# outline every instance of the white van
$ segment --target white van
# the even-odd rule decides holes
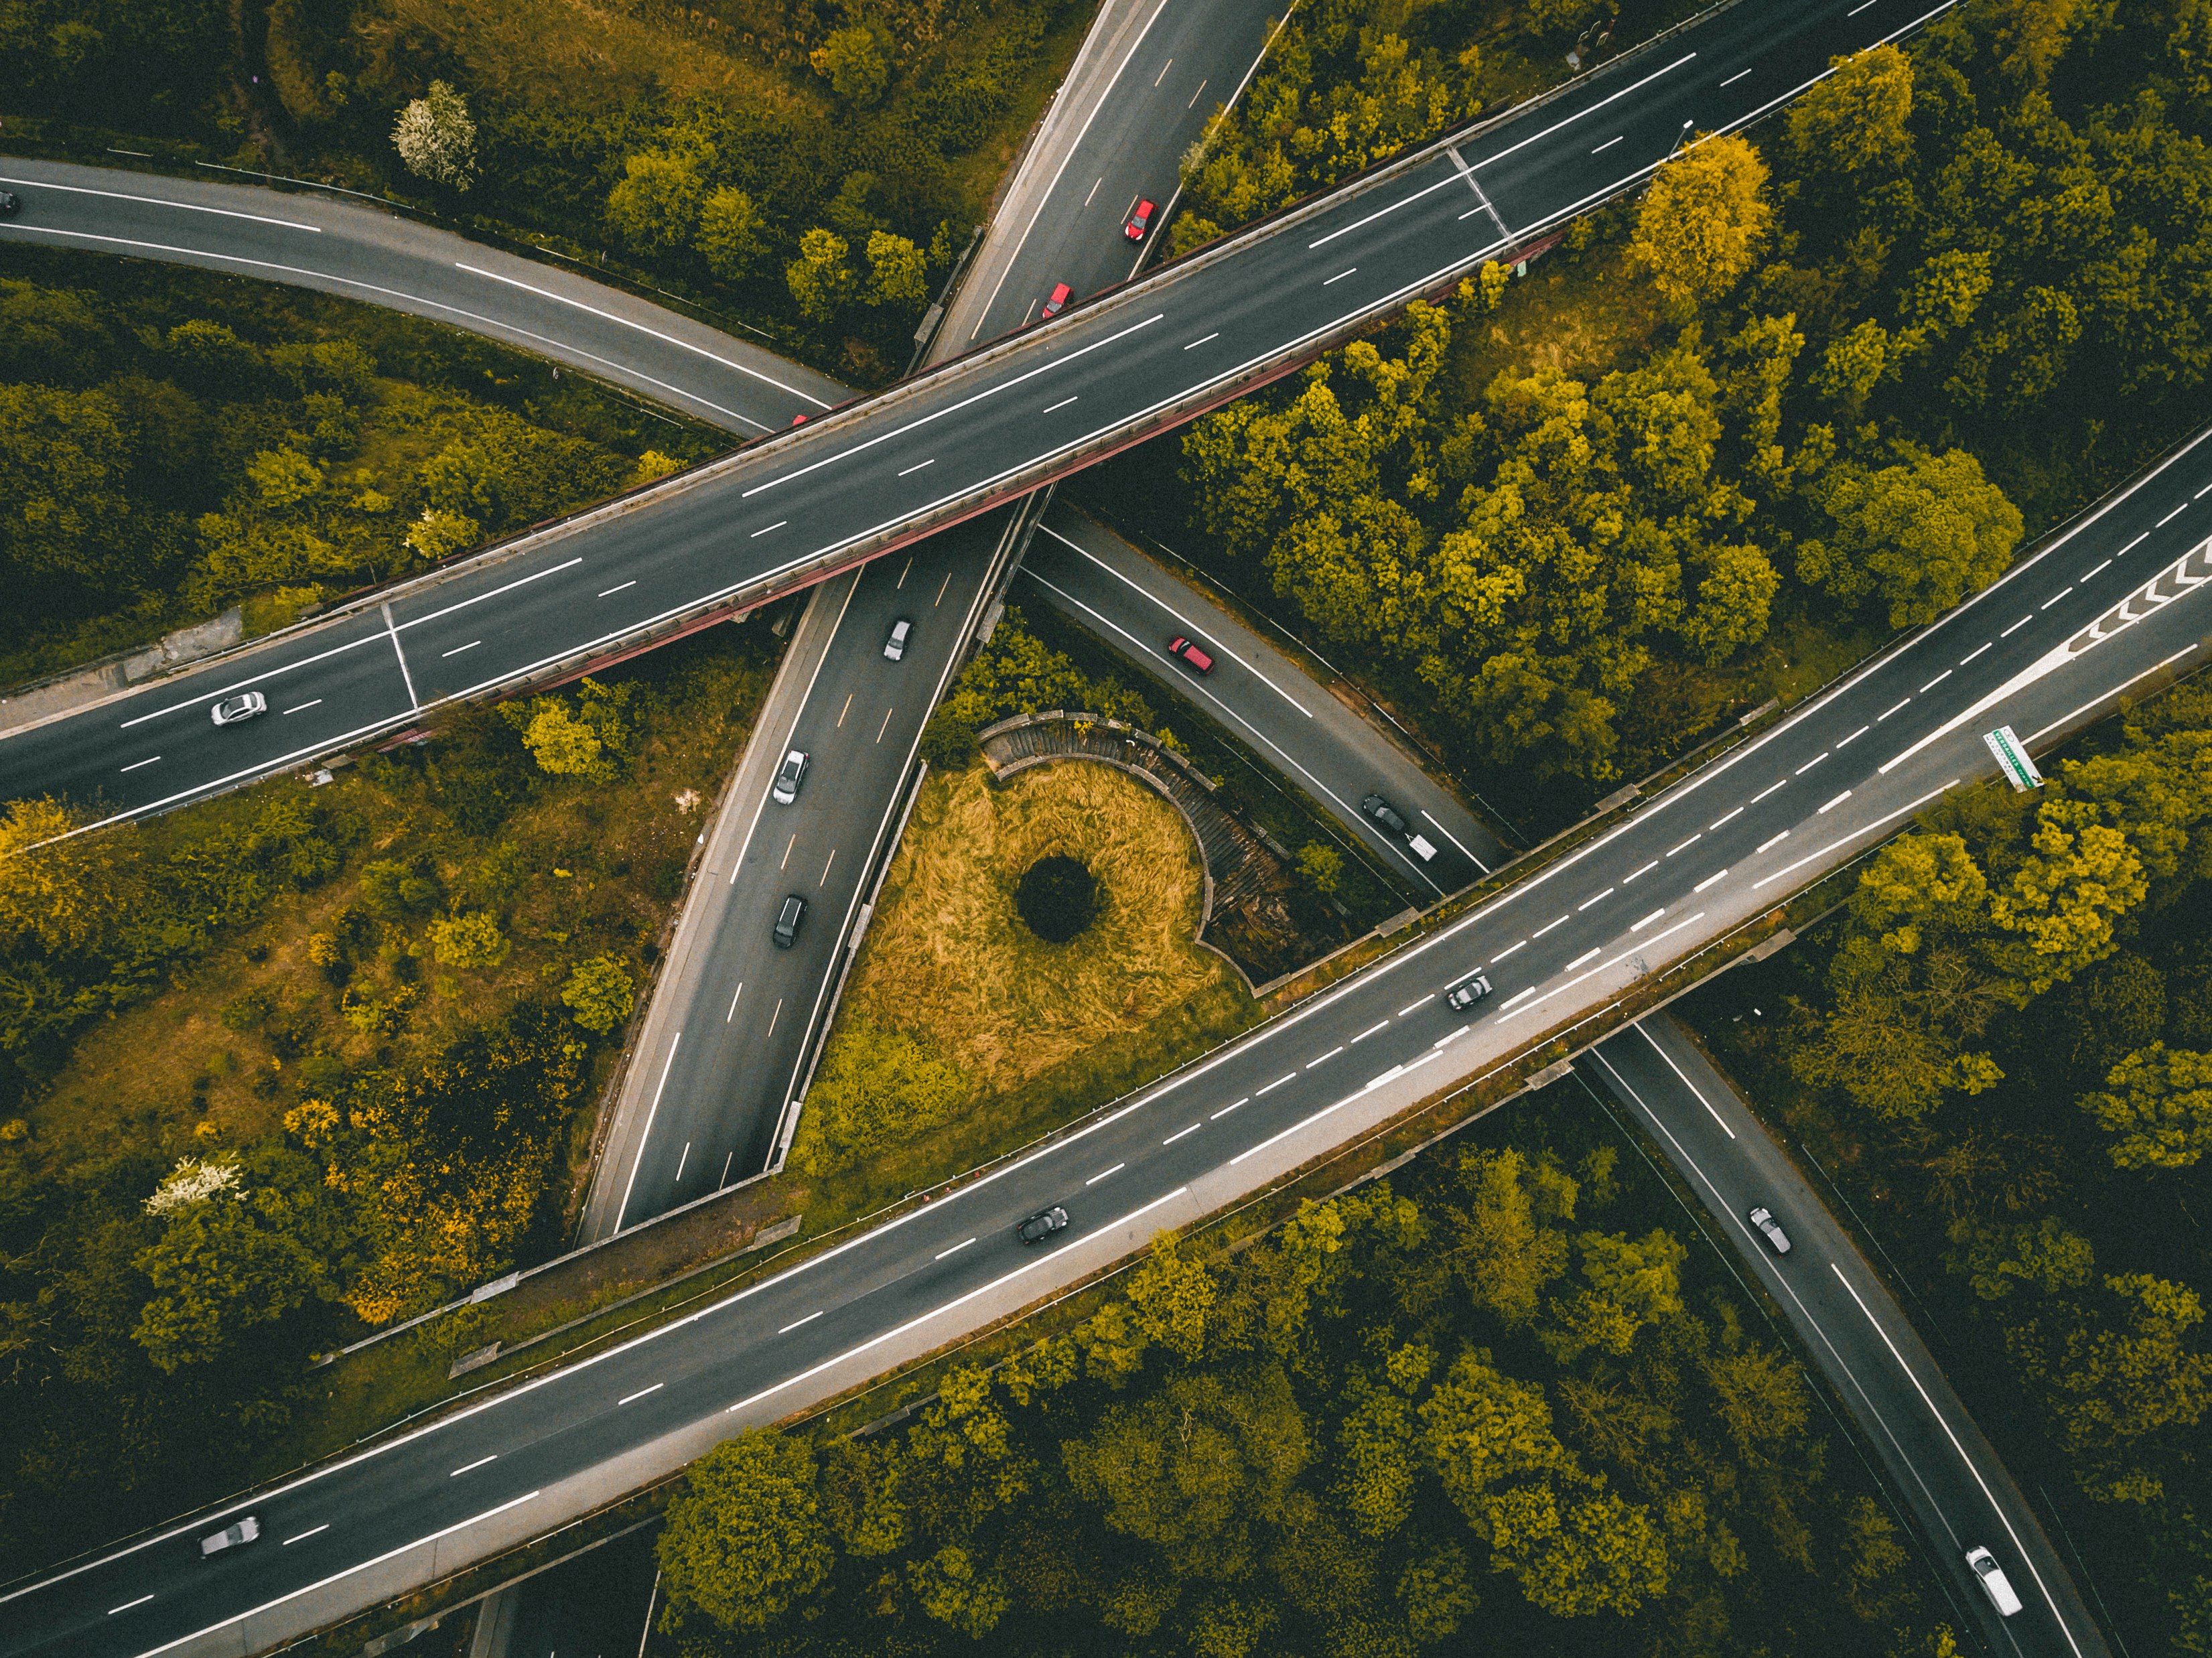
[[[1964,1559],[1976,1575],[2001,1616],[2008,1618],[2021,1611],[2023,1604],[1987,1547],[1978,1547],[1966,1553]]]

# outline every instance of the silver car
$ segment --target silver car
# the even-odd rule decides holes
[[[1789,1254],[1791,1247],[1790,1242],[1767,1207],[1761,1206],[1752,1209],[1747,1215],[1750,1223],[1762,1233],[1778,1255]]]
[[[895,662],[902,660],[910,638],[914,625],[910,619],[900,616],[893,624],[884,647],[884,655],[886,659]]]
[[[207,1558],[256,1540],[261,1534],[258,1516],[248,1515],[221,1530],[203,1537],[200,1545],[203,1557]]]
[[[210,708],[212,723],[219,728],[253,718],[265,712],[268,707],[265,696],[258,691],[247,691],[218,701]]]

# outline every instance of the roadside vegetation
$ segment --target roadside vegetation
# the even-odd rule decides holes
[[[1992,784],[1945,802],[1869,865],[1845,913],[1803,947],[1700,993],[1690,1015],[1763,1105],[1835,1174],[1906,1278],[1948,1370],[2023,1484],[2050,1490],[2100,1593],[2124,1611],[2124,1638],[2134,1649],[2202,1653],[2212,1641],[2212,1462],[2205,1453],[2212,1371],[2203,1303],[2212,1274],[2212,689],[2200,677],[2094,732],[2030,795]]]
[[[696,1463],[658,1544],[672,1649],[686,1654],[993,1653],[1407,1654],[1471,1649],[1564,1655],[1631,1650],[1933,1655],[1956,1650],[1906,1533],[1829,1423],[1807,1378],[1716,1255],[1677,1236],[1674,1197],[1589,1113],[1586,1130],[1528,1102],[1393,1177],[1316,1205],[1251,1248],[1221,1256],[1166,1236],[1093,1316],[988,1370],[953,1370],[915,1420],[863,1439],[748,1432]]]
[[[1180,487],[1141,451],[1082,485],[1112,512],[1164,504],[1163,536],[1290,617],[1332,659],[1349,659],[1493,797],[1513,798],[1547,831],[1734,712],[1808,688],[1896,629],[1930,617],[2003,572],[2024,543],[2200,424],[2209,355],[2195,326],[2212,270],[2210,95],[2194,0],[2121,9],[1978,0],[1896,47],[1865,53],[1753,135],[1690,148],[1644,195],[1577,225],[1527,283],[1489,267],[1443,307],[1421,307],[1282,387],[1206,417],[1185,434]],[[1239,139],[1237,178],[1281,178],[1278,197],[1328,173],[1326,133],[1287,112],[1268,137]],[[1208,182],[1225,225],[1275,197]],[[1317,76],[1308,101],[1350,92]]]
[[[757,0],[590,7],[536,0],[262,0],[239,8],[197,0],[82,6],[70,0],[18,0],[0,19],[0,94],[10,108],[9,132],[64,146],[97,132],[141,135],[244,168],[317,177],[614,259],[614,268],[752,319],[825,367],[868,383],[903,371],[916,321],[987,208],[999,179],[1078,46],[1090,15],[1067,0],[878,0],[866,6]]]
[[[1093,762],[1067,761],[1025,769],[998,787],[981,764],[927,780],[853,972],[837,1023],[811,1090],[791,1161],[805,1175],[854,1174],[895,1197],[914,1184],[904,1147],[957,1121],[962,1139],[988,1132],[1001,1148],[1122,1092],[1254,1023],[1258,1011],[1227,962],[1196,942],[1204,872],[1188,828],[1174,807],[1134,779]],[[1018,908],[1023,884],[1034,870],[1066,876],[1054,859],[1069,859],[1091,878],[1087,920],[1060,943],[1040,935]],[[1037,914],[1050,932],[1079,917]]]
[[[15,802],[0,817],[0,1555],[27,1564],[226,1490],[246,1462],[313,1426],[327,1388],[307,1359],[561,1248],[587,1157],[595,1102],[682,884],[694,838],[771,673],[775,643],[759,622],[684,641],[604,681],[495,708],[459,711],[428,745],[361,757],[319,789],[289,776],[150,821],[29,850],[71,821],[56,802]]]
[[[718,452],[726,441],[703,427],[654,416],[581,378],[481,339],[380,308],[268,283],[10,243],[0,252],[0,467],[12,484],[0,521],[0,567],[12,598],[0,625],[0,686],[75,665],[245,601],[252,632],[284,624],[307,607],[364,583],[407,574],[496,536]]]

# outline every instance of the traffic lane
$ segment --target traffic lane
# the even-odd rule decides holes
[[[849,392],[823,375],[568,270],[501,252],[402,215],[329,197],[23,158],[0,157],[0,179],[23,198],[22,212],[0,224],[0,238],[188,264],[316,289],[410,313],[495,337],[656,398],[671,399],[708,422],[750,435],[785,428],[795,414],[817,412],[844,400]]]
[[[1317,772],[1295,757],[1250,720],[1245,712],[1257,699],[1239,697],[1234,683],[1212,688],[1202,682],[1212,677],[1183,668],[1183,678],[1174,682],[1178,691],[1250,742],[1309,790],[1420,896],[1425,906],[1466,882],[1445,883],[1456,872],[1443,853],[1438,855],[1441,871],[1422,861],[1410,847],[1355,811]],[[1085,573],[1081,568],[1056,568],[1050,575],[1026,562],[1019,574],[1025,585],[1120,651],[1164,679],[1182,667],[1163,651],[1074,590]],[[1063,586],[1062,576],[1075,579]]]
[[[957,653],[973,584],[962,579],[984,561],[1002,525],[996,514],[866,567],[839,617],[831,641],[791,723],[772,740],[777,757],[794,747],[810,754],[810,770],[797,802],[788,807],[763,798],[741,853],[720,883],[723,918],[685,998],[680,1035],[621,1224],[630,1224],[763,1169],[774,1156],[775,1131],[795,1085],[817,1004],[843,963],[842,939],[874,847],[932,704],[931,693]],[[809,909],[793,948],[776,948],[771,934],[775,913],[788,893],[805,898]],[[915,623],[904,659],[894,664],[883,653],[892,623],[903,616]]]
[[[2033,1511],[1881,1283],[1772,1137],[1671,1018],[1643,1022],[1601,1044],[1583,1065],[1642,1121],[1719,1219],[1737,1254],[1749,1263],[1877,1445],[1896,1487],[1911,1504],[1939,1551],[1955,1606],[1971,1610],[1997,1650],[2063,1654],[2073,1658],[2105,1649]],[[1966,1551],[1988,1546],[2028,1603],[2027,1616],[2000,1619],[1964,1560]],[[1793,1246],[1786,1257],[1778,1255],[1747,1218],[1759,1205],[1770,1208]]]
[[[400,659],[381,617],[372,615],[161,679],[137,691],[8,735],[0,747],[0,786],[12,799],[52,795],[108,812],[142,811],[230,781],[249,780],[289,762],[332,751],[356,734],[403,719],[411,706]],[[264,695],[267,714],[219,728],[210,717],[215,703],[247,689]]]
[[[1832,60],[1900,35],[1950,9],[1950,0],[1829,0],[1829,3],[1770,9],[1741,5],[1710,15],[1695,27],[1610,64],[1574,94],[1555,99],[1523,118],[1457,145],[1468,169],[1461,214],[1487,217],[1517,236],[1612,195],[1626,178],[1644,177],[1702,135],[1735,130],[1761,116],[1830,72]]]
[[[1028,222],[1012,259],[993,280],[994,291],[958,344],[963,349],[1032,321],[1055,284],[1066,282],[1079,297],[1097,292],[1132,276],[1152,236],[1164,233],[1164,210],[1177,190],[1181,158],[1243,81],[1266,39],[1272,8],[1252,0],[1209,0],[1204,4],[1158,6],[1146,37],[1127,58],[1115,84],[1093,105],[1077,137],[1051,162],[1056,171],[1052,187]],[[1156,204],[1145,242],[1131,242],[1124,227],[1139,200],[1148,198]]]
[[[1042,526],[1024,567],[1036,566],[1041,592],[1106,642],[1188,695],[1196,685],[1232,695],[1242,734],[1307,786],[1339,822],[1446,891],[1464,886],[1505,861],[1495,839],[1414,762],[1305,671],[1297,661],[1093,519],[1063,509]],[[1377,787],[1439,851],[1437,859],[1423,865],[1357,810],[1357,800]],[[1177,635],[1191,638],[1216,659],[1215,670],[1200,680],[1185,664],[1168,659],[1164,647]]]

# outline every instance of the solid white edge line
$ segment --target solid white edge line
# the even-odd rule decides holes
[[[679,1027],[672,1037],[663,1071],[656,1089],[624,1187],[623,1200],[617,1209],[614,1233],[619,1232],[650,1136],[659,1102],[669,1076],[683,1031]]]
[[[1835,841],[1789,865],[1753,884],[1753,890],[1786,877],[1805,865],[1814,861],[1891,821],[1910,815],[1929,802],[1938,799],[1960,780],[1955,778],[1905,805],[1848,832]]]
[[[495,272],[458,261],[455,268],[579,310],[644,334],[683,350],[688,351],[809,403],[821,410],[829,410],[834,405],[800,389],[695,343],[571,297]]]
[[[1709,1113],[1714,1121],[1733,1141],[1738,1138],[1734,1129],[1721,1115],[1717,1109],[1681,1069],[1650,1034],[1641,1019],[1633,1025]]]
[[[0,176],[0,185],[114,199],[255,222],[313,234],[324,234],[324,227],[248,212],[217,208],[185,201],[38,180]]]
[[[2028,1570],[2077,1658],[2081,1658],[2081,1650],[2032,1558],[1978,1468],[1913,1370],[1836,1261],[1830,1261],[1832,1270],[1868,1320],[1933,1416],[1995,1512],[2021,1559]]]

